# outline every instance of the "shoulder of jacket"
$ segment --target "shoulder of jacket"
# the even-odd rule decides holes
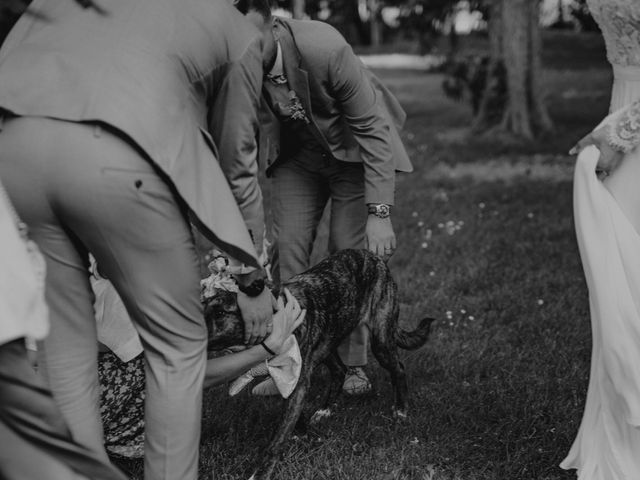
[[[261,50],[262,46],[262,36],[259,30],[249,21],[228,1],[216,3],[217,11],[213,25],[209,25],[212,30],[211,37],[220,43],[215,47],[220,50],[224,50],[232,61],[236,60],[245,55],[248,49]]]
[[[280,21],[291,31],[295,42],[302,54],[321,55],[328,54],[349,46],[346,40],[339,31],[332,26],[325,22],[314,20],[300,20],[281,18]]]

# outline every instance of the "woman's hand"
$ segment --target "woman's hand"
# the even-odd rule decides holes
[[[285,341],[302,322],[306,314],[306,310],[302,309],[293,295],[285,287],[284,292],[286,299],[286,307],[281,295],[277,301],[277,310],[273,317],[273,329],[271,333],[264,342],[270,350],[279,353],[281,348]]]
[[[608,142],[609,131],[611,127],[608,124],[598,128],[581,139],[569,152],[571,155],[580,153],[585,147],[592,145],[599,149],[600,155],[596,169],[596,171],[604,172],[607,176],[613,170],[614,170],[622,159],[625,154],[613,148]]]

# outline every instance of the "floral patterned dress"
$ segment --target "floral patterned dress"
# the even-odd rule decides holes
[[[144,409],[145,387],[144,358],[142,354],[127,362],[123,362],[111,351],[99,353],[99,360],[98,364],[100,383],[100,411],[104,430],[105,446],[109,454],[122,457],[133,458],[143,457],[144,451]]]

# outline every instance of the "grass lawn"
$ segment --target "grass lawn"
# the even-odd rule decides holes
[[[420,350],[403,354],[410,381],[410,418],[402,423],[391,418],[391,392],[387,375],[374,361],[367,367],[376,387],[374,393],[359,399],[341,398],[337,413],[305,436],[292,440],[274,478],[285,480],[311,479],[352,480],[543,480],[576,478],[556,467],[568,451],[581,418],[588,378],[590,351],[590,332],[587,297],[573,229],[571,177],[574,159],[565,155],[572,143],[597,123],[607,110],[610,76],[596,53],[593,60],[565,66],[556,56],[545,72],[548,99],[556,125],[554,133],[533,144],[507,144],[495,139],[467,139],[464,135],[471,115],[466,105],[450,101],[440,93],[441,76],[395,71],[379,72],[405,105],[409,118],[403,135],[416,167],[415,172],[398,179],[397,206],[392,215],[400,247],[389,264],[399,285],[402,323],[409,326],[426,314],[438,318],[430,341]],[[282,401],[252,398],[244,393],[231,401],[222,387],[205,393],[201,465],[202,478],[247,479],[278,422]],[[320,373],[316,382],[316,394],[324,381]],[[557,57],[571,58],[565,51]]]

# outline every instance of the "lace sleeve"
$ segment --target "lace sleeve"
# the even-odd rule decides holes
[[[627,153],[634,149],[636,146],[640,145],[640,99],[627,107],[618,115],[616,115],[610,125],[611,126],[608,139],[608,143],[615,149]]]

